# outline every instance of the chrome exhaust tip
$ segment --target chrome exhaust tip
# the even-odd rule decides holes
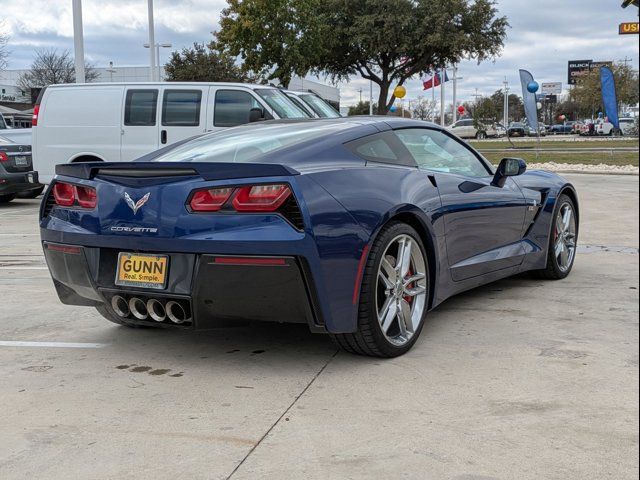
[[[141,299],[136,297],[132,297],[129,301],[128,305],[132,315],[137,319],[144,320],[148,318],[148,313],[147,308],[145,302]]]
[[[157,322],[163,322],[166,318],[166,311],[164,306],[159,300],[155,299],[149,299],[146,304],[146,309],[150,317]]]
[[[187,314],[185,310],[178,302],[174,301],[169,301],[166,305],[166,315],[172,322],[177,324],[181,324],[188,320]]]
[[[111,300],[111,306],[115,313],[120,317],[124,318],[128,316],[130,312],[130,308],[126,299],[119,295],[114,295]]]

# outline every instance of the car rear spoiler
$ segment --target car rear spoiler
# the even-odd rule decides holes
[[[56,165],[55,170],[56,174],[71,177],[83,179],[91,179],[97,176],[131,177],[140,178],[184,176],[199,176],[205,180],[220,180],[240,178],[290,176],[299,175],[298,171],[284,165],[276,164],[242,163],[221,163],[205,162],[195,163],[173,162],[90,162],[86,163],[64,164]]]

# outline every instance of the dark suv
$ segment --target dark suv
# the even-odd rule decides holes
[[[20,196],[24,198],[35,198],[43,191],[44,185],[40,184],[38,178],[38,173],[33,170],[31,147],[28,145],[18,145],[0,136],[0,203],[5,203],[13,200],[16,196]]]

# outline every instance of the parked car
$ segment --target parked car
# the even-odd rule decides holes
[[[546,136],[546,129],[544,125],[545,124],[539,124],[538,126],[538,131],[532,127],[531,125],[525,124],[526,135],[530,137],[536,137],[538,136],[538,132],[539,131],[540,136],[542,137]]]
[[[510,137],[518,136],[519,137],[524,137],[526,134],[526,127],[524,123],[518,122],[512,122],[507,130],[507,135]]]
[[[606,136],[612,136],[614,133],[615,129],[613,124],[608,121],[603,121],[596,124],[596,133],[597,135]]]
[[[305,106],[307,111],[311,110],[311,117],[324,118],[337,118],[341,117],[340,113],[336,110],[326,101],[314,93],[310,92],[289,91],[285,91],[285,92],[289,98],[295,101],[297,99]]]
[[[583,122],[577,121],[572,125],[572,127],[571,134],[575,134],[579,135],[582,127],[584,124]]]
[[[36,198],[43,190],[45,186],[39,183],[38,174],[33,168],[31,149],[30,145],[25,145],[17,144],[6,138],[0,136],[0,204],[8,202],[12,200],[18,195],[28,198]]]
[[[319,118],[319,115],[315,113],[311,107],[295,94],[295,92],[287,90],[282,90],[289,99],[305,112],[309,118]]]
[[[498,135],[498,132],[494,129],[493,125],[486,125],[481,123],[476,127],[473,119],[461,119],[447,128],[449,130],[460,138],[467,138],[484,139],[490,137],[494,137]]]
[[[568,134],[572,133],[573,127],[576,122],[574,121],[568,121],[562,124],[556,124],[552,126],[549,133],[552,134]]]
[[[26,145],[31,145],[32,141],[31,136],[32,132],[30,128],[13,128],[7,124],[5,119],[1,113],[0,115],[0,136],[8,140],[17,144]]]
[[[595,135],[595,123],[591,120],[584,120],[586,121],[582,122],[580,127],[579,134],[581,136],[590,136]]]
[[[40,209],[39,223],[44,255],[58,295],[65,304],[95,308],[107,321],[129,327],[205,330],[227,322],[248,320],[305,323],[312,332],[329,334],[347,352],[380,357],[395,357],[409,351],[419,337],[429,311],[459,292],[526,271],[536,271],[540,278],[559,280],[571,274],[578,245],[579,219],[576,189],[562,177],[550,172],[528,171],[524,159],[504,158],[496,169],[469,145],[431,123],[390,117],[353,117],[334,119],[261,122],[195,138],[147,155],[143,161],[60,165]],[[526,295],[544,300],[543,289],[530,288]],[[135,342],[144,342],[145,331],[135,333]]]
[[[633,118],[627,117],[619,118],[619,123],[622,136],[638,136],[638,120]]]
[[[500,138],[506,136],[507,132],[507,129],[500,123],[495,123],[494,125],[494,129],[496,133],[496,137]]]
[[[271,86],[234,83],[200,83],[165,82],[161,83],[109,83],[53,85],[43,89],[34,108],[33,123],[33,143],[34,163],[43,182],[52,180],[55,165],[70,162],[113,161],[128,161],[160,148],[200,134],[260,120],[288,118],[309,118],[307,114],[280,90]]]

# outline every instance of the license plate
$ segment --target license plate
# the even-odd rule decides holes
[[[15,165],[18,166],[28,166],[28,160],[26,156],[16,156],[14,157]]]
[[[169,264],[169,259],[167,255],[145,255],[123,252],[119,252],[115,284],[121,286],[125,286],[154,289],[165,289]]]

